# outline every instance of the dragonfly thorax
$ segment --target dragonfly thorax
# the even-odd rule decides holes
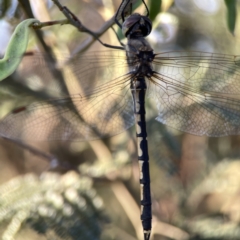
[[[126,46],[126,52],[129,68],[130,71],[133,76],[137,78],[140,77],[146,77],[150,78],[153,74],[152,62],[155,56],[153,52],[153,50],[150,45],[145,38],[141,37],[143,38],[134,39],[130,39],[128,40],[128,44]]]
[[[137,54],[138,62],[137,68],[136,71],[136,76],[139,77],[146,77],[150,78],[153,74],[152,66],[152,62],[154,57],[153,51],[142,51]]]

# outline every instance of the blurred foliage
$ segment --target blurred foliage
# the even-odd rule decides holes
[[[197,239],[240,239],[240,207],[239,202],[240,198],[239,194],[240,186],[240,178],[239,174],[240,166],[240,159],[225,159],[213,167],[208,174],[199,182],[188,197],[187,201],[187,205],[193,217],[187,224],[188,230],[194,235],[200,237]]]
[[[235,27],[237,16],[237,11],[236,7],[237,1],[235,0],[224,0],[227,8],[227,19],[228,27],[231,33],[234,34]]]
[[[11,4],[11,1],[7,0],[0,0],[0,18],[1,18],[5,15]]]
[[[42,235],[49,239],[99,239],[101,231],[100,228],[100,221],[105,221],[102,212],[102,200],[97,196],[96,192],[92,187],[92,183],[90,178],[84,178],[73,172],[69,172],[61,176],[55,173],[45,173],[39,178],[32,174],[28,174],[22,177],[18,177],[1,186],[0,190],[1,194],[0,199],[0,219],[1,225],[0,230],[2,233],[2,239],[14,239],[19,233],[22,239],[35,239],[36,234],[26,231],[31,229],[36,231],[40,236]],[[32,238],[30,237],[32,233]]]
[[[67,161],[78,169],[81,175],[71,172],[63,175],[48,173],[39,177],[28,172],[39,174],[46,168],[41,159],[36,158],[17,146],[1,141],[0,150],[1,155],[0,222],[0,229],[3,239],[11,237],[26,239],[101,239],[136,239],[142,236],[138,211],[139,203],[138,167],[133,128],[128,133],[124,133],[110,139],[88,143],[50,143],[45,146],[41,143],[34,145],[44,151],[49,151],[58,157],[60,161]],[[153,204],[153,233],[154,239],[228,240],[239,239],[240,212],[239,203],[240,181],[239,177],[240,165],[240,137],[210,138],[191,136],[166,127],[155,121],[156,114],[150,103],[147,107],[148,117],[148,132]],[[183,50],[218,51],[230,54],[239,54],[239,48],[224,27],[227,21],[229,31],[234,32],[234,27],[238,20],[235,13],[240,6],[234,1],[225,1],[229,18],[226,22],[226,8],[211,16],[191,6],[194,1],[188,2],[180,11],[177,4],[168,4],[168,0],[146,2],[150,8],[150,13],[163,36],[163,41],[153,46],[156,51]],[[104,5],[103,1],[71,1],[66,4],[91,29],[99,29],[115,12],[121,1],[112,1],[114,5]],[[43,30],[43,40],[54,50],[77,52],[78,48],[89,36],[79,33],[69,26],[54,26]],[[0,93],[2,115],[24,101],[31,102],[33,98],[45,98],[24,84],[26,79],[19,79],[16,73],[0,84],[11,93],[10,99]],[[55,7],[42,1],[47,11],[36,9],[40,16],[54,20],[63,18],[61,12]],[[154,11],[159,8],[160,2],[168,14],[159,23]],[[101,38],[106,42],[115,41],[115,35],[109,31]],[[42,45],[30,38],[29,48],[42,49]],[[92,46],[91,50],[104,50],[98,43]],[[21,22],[27,15],[16,16],[15,22]],[[26,100],[20,92],[24,92],[33,97]],[[107,215],[112,224],[106,224],[106,219],[103,213]],[[139,0],[140,11],[145,11]],[[112,7],[111,15],[107,12]],[[19,173],[24,177],[16,177]],[[105,207],[101,206],[101,198]],[[151,4],[158,4],[157,8]],[[122,184],[120,189],[117,183]]]
[[[149,5],[149,12],[150,12],[149,16],[152,21],[154,20],[157,15],[161,12],[161,7],[162,1],[160,0],[158,1],[150,0]]]

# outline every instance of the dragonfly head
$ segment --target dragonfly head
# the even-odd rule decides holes
[[[122,31],[125,36],[128,37],[132,38],[137,37],[145,37],[150,34],[150,33],[152,29],[152,23],[150,19],[146,16],[143,16],[137,13],[133,13],[135,14],[130,15],[124,22],[122,26]]]

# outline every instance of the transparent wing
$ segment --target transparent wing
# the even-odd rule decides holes
[[[23,76],[23,81],[36,91],[49,92],[50,99],[34,103],[27,107],[21,107],[15,110],[0,122],[0,132],[8,137],[17,138],[29,138],[37,140],[65,140],[69,139],[78,140],[88,140],[110,136],[121,132],[134,124],[134,114],[132,100],[129,89],[131,74],[128,73],[128,67],[124,51],[110,51],[106,52],[98,52],[74,58],[70,63],[64,64],[60,60],[60,67],[51,64],[42,56],[26,57],[23,62],[24,66],[19,68],[19,74]],[[156,100],[159,112],[157,120],[180,130],[199,135],[218,136],[240,133],[239,123],[240,117],[240,103],[238,96],[240,87],[239,64],[239,57],[235,56],[198,52],[171,52],[156,55],[153,64],[155,72],[149,83],[149,94]]]
[[[131,95],[129,90],[130,78],[126,61],[125,52],[117,51],[103,52],[91,53],[80,57],[76,57],[66,64],[62,63],[66,58],[61,59],[57,68],[54,64],[47,61],[45,56],[37,54],[26,56],[23,60],[18,72],[19,78],[36,91],[45,91],[49,93],[47,100],[37,101],[27,106],[20,107],[14,110],[0,122],[0,133],[7,137],[18,139],[49,140],[90,140],[114,135],[119,133],[133,125],[134,121],[133,107]]]
[[[240,100],[239,96],[240,88],[240,72],[239,68],[240,64],[238,56],[226,55],[198,52],[184,53],[180,52],[157,54],[154,63],[154,68],[156,72],[151,80],[151,84],[154,90],[152,94],[155,96],[159,113],[156,119],[163,123],[183,131],[198,135],[216,136],[233,135],[240,134]]]

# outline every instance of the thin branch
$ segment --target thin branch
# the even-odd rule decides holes
[[[110,28],[115,24],[115,18],[116,14],[110,19],[107,21],[105,23],[98,31],[94,32],[89,29],[83,25],[79,19],[66,7],[61,5],[58,0],[52,0],[54,3],[59,9],[65,15],[67,19],[39,23],[37,24],[35,23],[31,26],[38,31],[36,31],[37,36],[42,45],[46,53],[53,52],[49,48],[45,43],[42,37],[42,36],[41,32],[37,30],[39,29],[40,29],[44,27],[59,24],[63,25],[64,24],[70,24],[77,28],[79,32],[84,32],[90,34],[91,36],[84,41],[79,47],[74,50],[74,52],[70,55],[75,56],[78,54],[82,53],[88,49],[96,40],[106,47],[123,50],[124,48],[121,46],[113,46],[102,42],[99,38],[100,37]],[[29,0],[18,0],[21,4],[22,5],[24,10],[25,10],[25,6],[27,1]],[[33,15],[31,11],[30,14],[26,9],[26,14],[30,17],[34,16]],[[70,57],[67,62],[71,61]]]
[[[1,138],[9,142],[11,142],[28,151],[33,154],[42,158],[46,160],[50,163],[50,165],[49,169],[54,169],[60,166],[66,169],[70,169],[73,170],[78,171],[75,167],[70,164],[66,162],[60,162],[54,155],[45,153],[46,152],[41,151],[36,148],[31,146],[16,139],[9,138],[2,135],[0,135]]]
[[[45,42],[43,38],[43,35],[41,31],[40,30],[36,30],[36,35],[44,50],[51,58],[53,58],[52,55],[52,50]],[[22,7],[25,13],[28,18],[32,18],[34,17],[29,0],[18,0],[18,1]],[[50,55],[51,53],[51,57]]]
[[[21,147],[27,150],[35,155],[39,156],[45,159],[50,163],[53,168],[59,165],[58,160],[55,156],[48,154],[45,153],[33,147],[22,142],[15,139],[9,138],[2,135],[0,136],[3,140],[4,139],[7,141],[12,142]]]
[[[75,51],[71,54],[74,55],[75,55],[83,52],[89,48],[97,39],[101,36],[110,28],[115,24],[115,16],[113,16],[110,20],[106,21],[104,25],[96,32],[94,32],[95,38],[94,38],[91,36],[83,42],[79,48],[75,49]],[[45,22],[33,23],[32,26],[35,29],[40,29],[44,27],[60,24],[61,25],[67,24],[71,24],[72,23],[68,20],[70,19],[62,19],[64,20],[60,20]],[[86,32],[85,30],[82,32]],[[122,49],[122,47],[119,48]],[[89,31],[91,32],[90,29]],[[89,33],[88,31],[87,33]]]
[[[33,23],[32,25],[33,29],[40,29],[44,27],[49,26],[60,24],[60,25],[69,24],[69,20],[68,19],[64,19],[62,20],[51,21],[45,22],[41,22]]]
[[[66,6],[62,6],[59,2],[58,0],[52,0],[59,9],[66,17],[69,21],[69,23],[78,29],[78,31],[87,33],[91,35],[92,37],[87,40],[80,49],[78,49],[77,53],[81,53],[91,46],[91,44],[96,40],[100,42],[103,46],[110,48],[118,49],[122,50],[125,49],[121,46],[115,46],[104,43],[98,38],[103,34],[110,28],[115,24],[115,13],[114,15],[110,20],[106,22],[100,30],[96,32],[91,31],[91,30],[84,26],[74,13],[71,12]]]

